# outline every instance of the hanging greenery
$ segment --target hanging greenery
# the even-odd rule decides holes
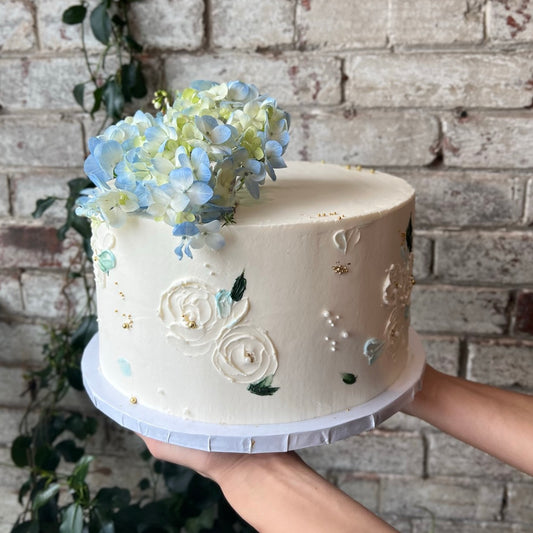
[[[66,394],[84,393],[80,364],[84,348],[97,330],[92,284],[88,280],[92,272],[89,222],[75,214],[74,205],[80,191],[93,185],[86,177],[77,177],[68,182],[68,195],[64,200],[67,216],[58,231],[58,238],[63,241],[70,229],[80,236],[80,249],[67,271],[63,292],[68,299],[68,285],[81,281],[85,289],[86,301],[81,313],[69,304],[61,325],[48,326],[48,341],[43,347],[43,366],[26,374],[28,405],[20,424],[20,433],[12,443],[11,454],[14,464],[27,472],[27,478],[20,487],[18,498],[23,508],[12,529],[12,533],[149,533],[251,532],[255,531],[241,519],[228,504],[218,486],[187,468],[153,459],[146,450],[140,455],[146,464],[135,487],[91,488],[88,479],[93,458],[85,452],[89,440],[97,431],[98,419],[63,406]],[[104,116],[99,130],[123,117],[125,104],[136,98],[143,98],[147,92],[140,59],[142,47],[132,36],[128,17],[133,0],[103,0],[90,10],[87,2],[83,1],[66,9],[61,16],[64,24],[79,25],[88,78],[73,88],[73,98],[91,117]],[[86,45],[84,23],[88,16],[91,32],[103,47],[99,57],[90,57]],[[33,216],[39,217],[60,198],[53,196],[38,200]],[[111,73],[106,74],[106,62],[119,64]],[[140,496],[132,500],[131,488],[135,488]]]

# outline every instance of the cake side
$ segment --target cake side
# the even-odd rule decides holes
[[[103,374],[112,385],[139,403],[180,417],[216,423],[255,424],[297,421],[326,415],[364,403],[391,385],[404,367],[408,354],[407,345],[412,259],[412,221],[415,195],[409,185],[397,178],[330,165],[291,162],[276,184],[265,188],[252,210],[245,202],[237,207],[236,224],[223,227],[226,246],[217,252],[206,247],[195,251],[194,260],[177,261],[174,252],[175,238],[167,225],[132,215],[121,228],[108,228],[104,223],[95,229],[94,243],[100,341],[100,361]]]

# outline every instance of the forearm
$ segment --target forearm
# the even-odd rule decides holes
[[[270,454],[253,456],[252,461],[245,457],[240,465],[217,480],[229,502],[240,515],[261,533],[279,533],[301,531],[308,533],[321,533],[328,531],[352,533],[364,532],[381,533],[391,532],[395,530],[348,496],[325,480],[301,461],[295,454]]]
[[[533,476],[533,454],[530,446],[524,444],[533,442],[533,397],[508,391],[443,374],[428,366],[424,376],[423,387],[414,400],[405,410],[409,414],[420,418],[449,434],[496,457],[506,463]]]

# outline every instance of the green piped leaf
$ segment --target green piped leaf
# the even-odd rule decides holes
[[[280,387],[272,387],[273,375],[267,377],[256,383],[248,385],[248,391],[254,394],[261,396],[270,396],[274,394]]]
[[[351,385],[355,384],[357,380],[357,376],[356,376],[352,373],[342,373],[342,379],[345,384]]]
[[[410,216],[408,225],[406,231],[406,244],[409,251],[411,254],[413,247],[413,232],[412,217]]]
[[[244,270],[239,277],[235,281],[233,287],[231,291],[231,296],[232,300],[237,301],[241,300],[246,289],[247,284],[247,280],[244,276]]]

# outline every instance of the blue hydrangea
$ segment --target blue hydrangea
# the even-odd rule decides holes
[[[240,195],[246,193],[257,199],[266,176],[276,180],[275,169],[286,167],[283,157],[289,141],[290,115],[278,107],[275,100],[260,93],[256,86],[238,81],[223,83],[200,80],[177,94],[172,106],[155,116],[141,111],[109,127],[100,135],[89,140],[89,154],[84,165],[85,172],[96,187],[82,191],[75,211],[80,215],[115,226],[123,224],[128,216],[143,215],[170,225],[179,242],[175,251],[179,259],[192,256],[192,250],[206,247],[217,250],[224,246],[224,239],[220,232],[224,221],[231,217]]]

